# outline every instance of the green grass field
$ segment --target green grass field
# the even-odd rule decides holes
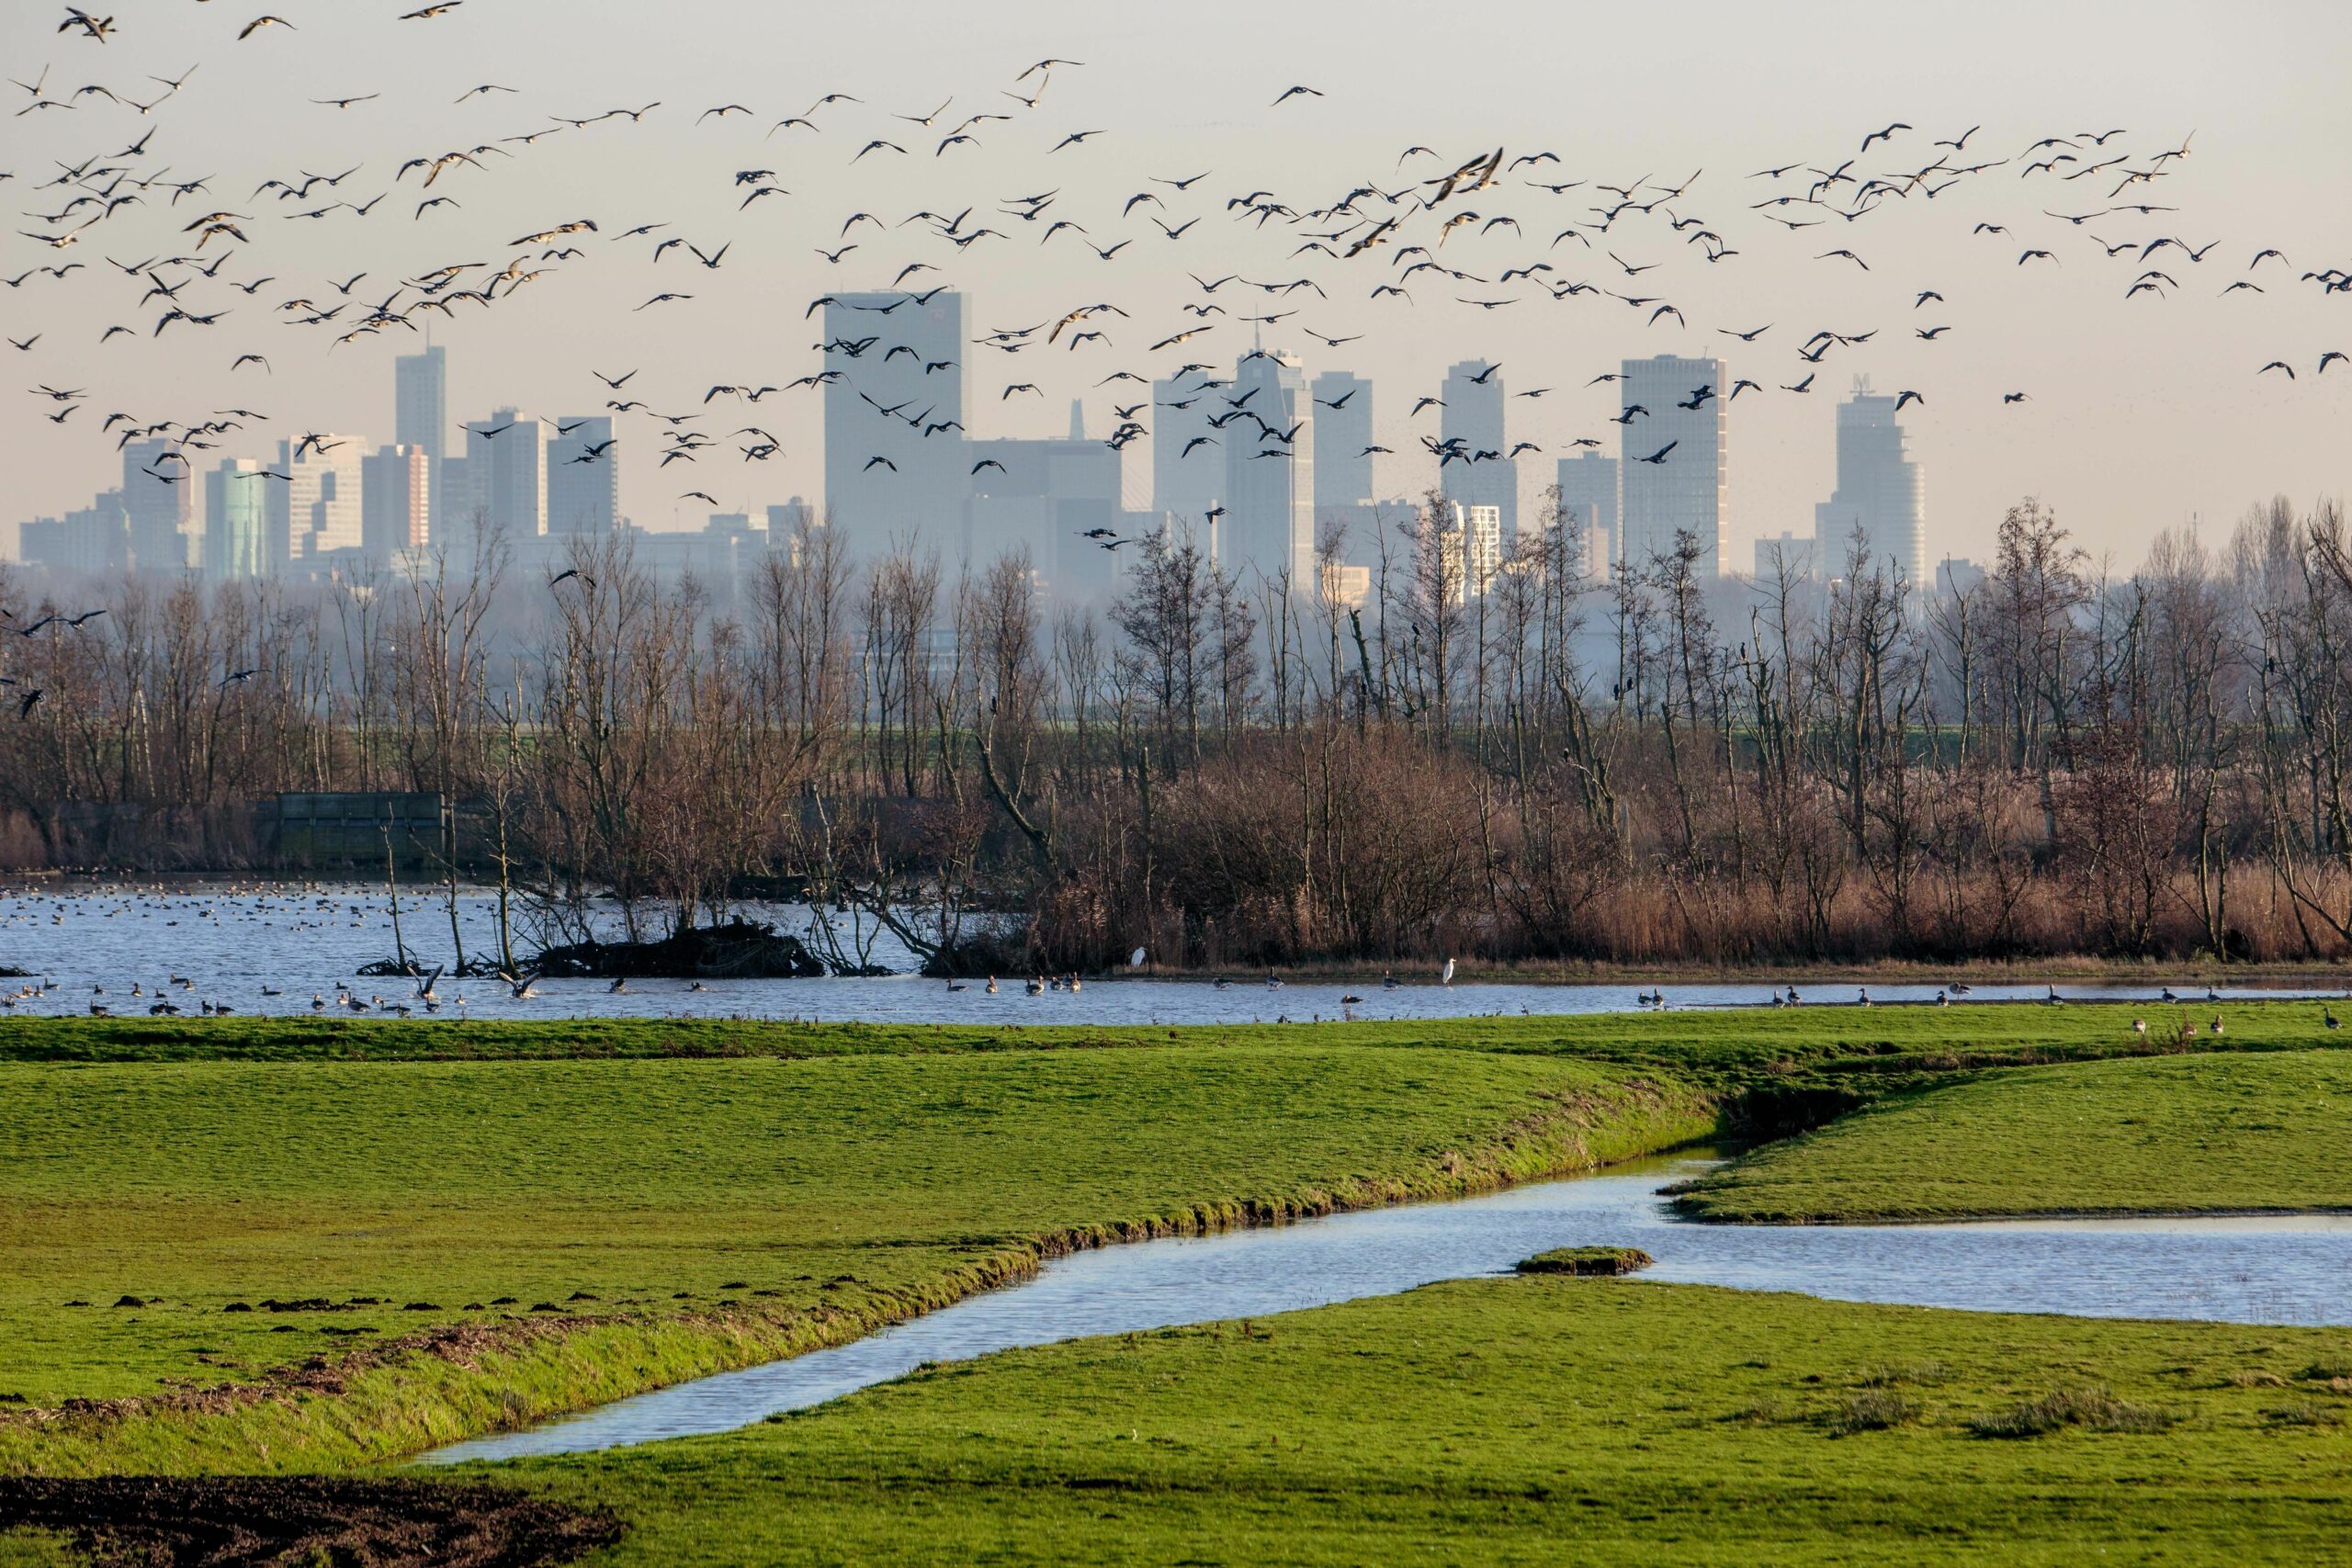
[[[2131,1020],[2157,1014],[2118,1003],[2051,1008],[2016,1002],[1949,1008],[1841,1006],[1467,1019],[1178,1027],[890,1025],[642,1020],[545,1022],[311,1019],[14,1020],[0,1021],[0,1060],[33,1063],[408,1061],[915,1055],[1192,1045],[1292,1049],[1313,1045],[1389,1046],[1560,1055],[1658,1066],[1723,1087],[1831,1078],[1883,1084],[1944,1074],[1960,1066],[2006,1066],[2098,1058],[2179,1048],[2179,1042],[2135,1035]],[[2200,1052],[2312,1048],[2344,1042],[2324,1027],[2321,1003],[2255,1002],[2197,1008],[2188,1048]],[[2205,1021],[2222,1018],[2226,1034],[2208,1035]]]
[[[930,1371],[733,1435],[498,1468],[493,1473],[571,1501],[607,1503],[634,1523],[628,1540],[588,1561],[600,1566],[843,1563],[1544,1564],[1569,1562],[1712,1564],[2344,1562],[2352,1524],[2352,1401],[2324,1377],[2352,1369],[2352,1334],[1939,1313],[1674,1286],[1551,1278],[1466,1281],[1272,1319],[1066,1344]]]
[[[1482,1188],[1645,1153],[1712,1132],[1726,1108],[1849,1112],[1823,1131],[1760,1149],[1706,1184],[1711,1213],[1782,1218],[2352,1204],[2335,1149],[2352,1077],[2315,1004],[2225,1005],[2225,1035],[2143,1041],[2117,1006],[1835,1009],[1171,1030],[213,1021],[0,1022],[0,1472],[341,1471],[701,1373],[838,1342],[1022,1273],[1059,1246]],[[1465,1282],[1267,1321],[1045,1348],[932,1371],[741,1434],[497,1471],[568,1499],[610,1503],[635,1526],[606,1563],[1555,1562],[1590,1557],[1658,1562],[2324,1561],[2352,1517],[2352,1334],[1942,1314],[1626,1281],[1538,1279]],[[0,1537],[0,1564],[61,1562],[53,1539]],[[73,1399],[121,1402],[54,1418],[29,1414]]]
[[[858,1333],[1024,1270],[1043,1246],[1454,1191],[1624,1156],[1704,1132],[1713,1115],[1702,1096],[1572,1061],[1491,1053],[1311,1045],[1280,1049],[1175,1046],[1132,1052],[1058,1050],[785,1059],[0,1065],[0,1393],[36,1407],[261,1380],[313,1358],[341,1359],[435,1325],[496,1325],[495,1354],[469,1379],[446,1357],[376,1369],[330,1398],[112,1422],[0,1423],[0,1465],[50,1470],[264,1468],[345,1463]],[[271,1310],[271,1303],[328,1303],[340,1310]]]
[[[2352,1166],[2345,1158],[2346,1128],[2352,1120],[2352,1055],[2339,1051],[2180,1056],[2018,1069],[1889,1097],[1802,1138],[1765,1146],[1698,1183],[1683,1202],[1687,1211],[1710,1220],[1819,1223],[2079,1213],[2214,1212],[2352,1208]]]

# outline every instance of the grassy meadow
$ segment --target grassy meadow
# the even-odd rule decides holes
[[[716,1369],[838,1340],[1027,1270],[1042,1250],[1102,1239],[1453,1191],[1585,1167],[1693,1136],[1713,1123],[1704,1097],[1623,1069],[1520,1054],[1313,1045],[1276,1050],[1175,1045],[1149,1051],[1027,1050],[805,1058],[0,1065],[0,1396],[36,1408],[76,1399],[146,1399],[131,1418],[0,1423],[0,1466],[49,1470],[268,1469],[353,1463]],[[285,1378],[313,1386],[291,1400],[195,1408],[173,1391]],[[383,1359],[379,1346],[456,1325],[482,1331],[439,1356]],[[356,1375],[305,1378],[356,1357]]]
[[[2338,1050],[2191,1055],[2023,1068],[1889,1096],[1802,1137],[1760,1147],[1729,1168],[1700,1179],[1681,1201],[1687,1212],[1706,1219],[1755,1223],[1825,1223],[2065,1213],[2208,1213],[2352,1209],[2352,1168],[2344,1157],[2346,1129],[2352,1121],[2352,1055]]]
[[[934,1369],[738,1433],[484,1471],[569,1502],[610,1505],[633,1524],[628,1539],[586,1561],[599,1568],[908,1563],[1272,1564],[1625,1562],[1682,1565],[2343,1562],[2352,1527],[2351,1333],[1929,1312],[1681,1286],[1554,1277],[1469,1280],[1279,1317],[1071,1343]]]
[[[1717,1217],[1822,1220],[2089,1210],[2352,1206],[2332,1154],[2352,1074],[2316,1003],[2242,1003],[2142,1036],[2127,1006],[1851,1008],[1250,1027],[989,1029],[659,1021],[14,1021],[0,1024],[0,1473],[342,1472],[700,1374],[836,1343],[1023,1274],[1063,1247],[1480,1188],[1581,1169],[1744,1125],[1829,1124],[1753,1150],[1692,1196]],[[563,1500],[613,1506],[632,1528],[597,1563],[1557,1562],[1567,1556],[1680,1563],[2208,1561],[2256,1551],[2323,1562],[2352,1517],[2352,1337],[2337,1333],[1967,1314],[1555,1276],[1462,1282],[1279,1318],[1048,1348],[939,1369],[741,1433],[489,1472]],[[54,1538],[0,1536],[0,1566],[63,1561]]]

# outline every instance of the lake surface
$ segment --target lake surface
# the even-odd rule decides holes
[[[1560,1246],[1632,1245],[1658,1260],[1640,1278],[1804,1293],[1837,1300],[1973,1310],[2315,1325],[2352,1324],[2352,1216],[2003,1222],[1913,1226],[1766,1227],[1691,1224],[1673,1219],[1659,1189],[1718,1163],[1685,1155],[1464,1200],[1368,1211],[1261,1228],[1117,1246],[1048,1261],[1033,1280],[979,1295],[846,1346],[682,1383],[531,1429],[455,1445],[425,1457],[435,1463],[582,1451],[734,1429],[938,1363],[1080,1337],[1280,1313],[1411,1289],[1432,1281],[1509,1272],[1521,1258]]]
[[[356,978],[359,967],[394,955],[391,915],[381,887],[288,886],[259,890],[159,893],[107,889],[0,892],[0,961],[52,983],[55,988],[14,999],[17,1014],[83,1013],[96,1000],[122,1017],[141,1014],[161,996],[192,1013],[206,1000],[245,1013],[296,1014],[339,1007],[338,982],[363,1001],[421,1007],[409,981]],[[524,1019],[775,1017],[834,1021],[1038,1023],[1115,1025],[1540,1015],[1635,1010],[1640,986],[1439,982],[1433,971],[1398,971],[1399,986],[1292,981],[1276,989],[1243,972],[1222,989],[1206,979],[1136,977],[1087,981],[1080,991],[1028,995],[1021,978],[1002,976],[995,996],[977,981],[962,991],[905,973],[880,978],[707,981],[700,991],[683,980],[634,980],[618,995],[604,980],[541,980],[533,998],[517,999],[496,979],[440,982],[441,1014]],[[447,906],[430,893],[401,905],[401,933],[409,952],[427,967],[450,961],[457,948]],[[1663,986],[1669,1009],[1769,1005],[1779,987],[1766,982]],[[457,929],[470,957],[497,951],[495,896],[474,890],[459,894]],[[753,906],[743,913],[803,935],[814,917],[806,905]],[[2155,999],[2156,986],[2064,985],[2066,997]],[[1854,1004],[1860,987],[1844,981],[1801,987],[1805,1005]],[[1928,1002],[1939,987],[1929,983],[1869,987],[1876,1002]],[[2045,986],[1979,986],[1965,1001],[2043,998]],[[905,971],[915,966],[905,948],[885,935],[867,950],[872,962]],[[2341,990],[2226,987],[2223,998],[2340,997]],[[2206,987],[2185,976],[2173,983],[2184,997],[2205,998]]]

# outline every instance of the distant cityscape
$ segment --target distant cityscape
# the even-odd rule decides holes
[[[492,536],[544,564],[582,538],[625,533],[655,572],[729,586],[805,525],[832,525],[874,549],[899,544],[976,565],[1023,549],[1047,592],[1072,604],[1104,601],[1147,536],[1189,545],[1243,579],[1287,583],[1363,603],[1398,525],[1417,516],[1426,498],[1375,495],[1375,383],[1341,368],[1313,373],[1291,352],[1252,349],[1226,372],[1200,364],[1114,399],[1114,428],[1091,434],[1075,400],[1065,439],[1009,439],[973,434],[966,297],[842,293],[824,302],[823,497],[815,504],[797,495],[752,512],[712,509],[700,531],[639,529],[621,513],[624,394],[600,412],[541,417],[509,407],[453,425],[447,350],[438,345],[396,359],[392,441],[332,432],[279,438],[271,457],[223,457],[200,472],[187,453],[203,443],[123,438],[120,484],[65,515],[20,522],[17,558],[60,574],[198,573],[207,580],[331,579],[391,564],[404,553],[443,545],[459,553]],[[1749,561],[1726,560],[1732,408],[1740,389],[1720,358],[1660,355],[1621,363],[1617,447],[1520,460],[1535,444],[1511,441],[1511,390],[1498,367],[1476,358],[1453,365],[1435,396],[1414,400],[1415,422],[1434,404],[1436,435],[1415,437],[1434,468],[1442,526],[1461,534],[1466,592],[1481,592],[1532,517],[1522,495],[1556,484],[1558,517],[1574,520],[1586,570],[1642,567],[1689,536],[1698,577],[1814,578],[1843,572],[1858,547],[1869,570],[1934,589],[1939,565],[1927,552],[1925,485],[1893,396],[1875,394],[1862,377],[1835,409],[1836,484],[1804,530],[1759,531]],[[746,410],[744,428],[727,439],[673,428],[670,449],[772,457],[776,446]],[[1148,507],[1127,504],[1126,447],[1148,431],[1152,438]]]

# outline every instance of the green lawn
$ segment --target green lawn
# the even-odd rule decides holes
[[[1414,1048],[1302,1044],[695,1060],[0,1064],[0,1393],[37,1407],[259,1380],[320,1357],[311,1393],[214,1411],[165,1398],[130,1419],[0,1420],[0,1469],[257,1469],[343,1465],[730,1365],[838,1340],[1032,1268],[1037,1247],[1485,1186],[1640,1153],[1705,1132],[1714,1116],[1702,1095],[1636,1074],[1544,1056]],[[491,1325],[437,1354],[364,1367],[379,1343],[453,1323]],[[332,1303],[338,1311],[270,1310],[288,1302]]]
[[[1689,1212],[1720,1221],[1812,1223],[2067,1213],[2208,1212],[2352,1208],[2352,1163],[2346,1159],[2346,1129],[2352,1126],[2352,1053],[2302,1052],[2178,1056],[2019,1069],[1889,1097],[1804,1137],[1765,1146],[1699,1183],[1684,1201]]]
[[[2326,1380],[2352,1371],[2352,1334],[1941,1313],[1644,1283],[1546,1278],[1466,1281],[1277,1318],[1057,1346],[937,1369],[738,1434],[495,1468],[498,1479],[619,1510],[634,1528],[625,1543],[586,1561],[597,1567],[863,1563],[1525,1564],[2112,1563],[2345,1561],[2352,1533],[2352,1399]]]

